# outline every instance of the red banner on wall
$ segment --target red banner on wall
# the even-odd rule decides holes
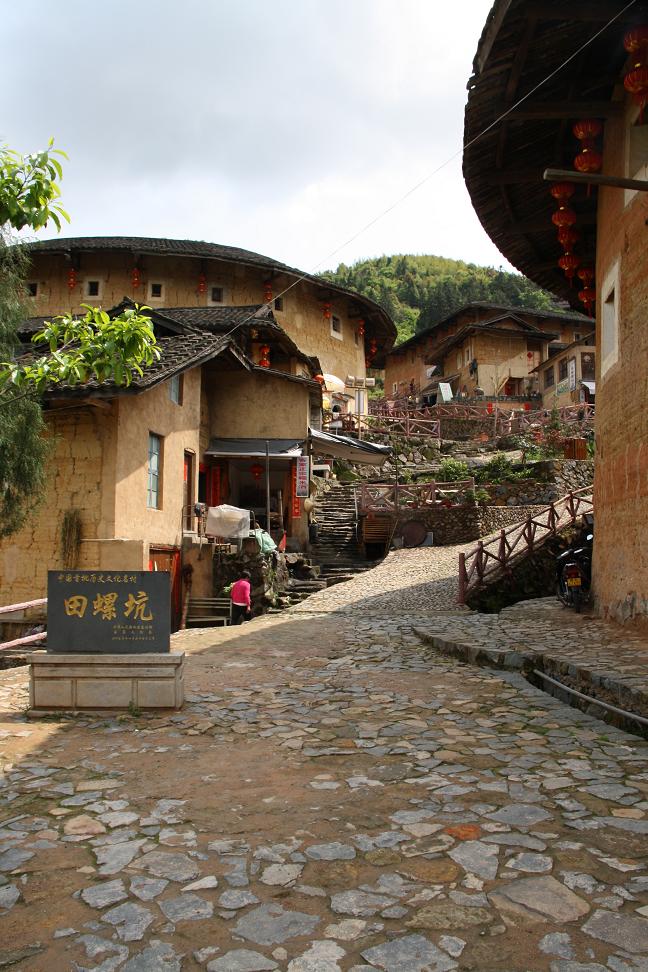
[[[297,495],[297,471],[296,462],[293,462],[291,468],[291,485],[292,507],[292,514],[293,518],[297,518],[301,516],[301,502]]]

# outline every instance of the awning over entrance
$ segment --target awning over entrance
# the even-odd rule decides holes
[[[260,458],[266,456],[266,441],[269,447],[269,454],[271,458],[280,458],[291,459],[302,455],[304,443],[299,441],[281,439],[213,438],[204,454],[222,458]]]
[[[392,451],[391,447],[358,440],[350,437],[339,435],[333,435],[310,428],[309,432],[314,453],[325,456],[344,459],[355,463],[366,464],[380,464],[391,455]]]

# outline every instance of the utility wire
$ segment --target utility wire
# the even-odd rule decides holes
[[[442,163],[411,187],[390,205],[369,221],[350,237],[317,262],[311,270],[299,274],[294,281],[276,295],[274,299],[282,297],[304,280],[312,276],[318,268],[340,252],[395,209],[445,168],[468,148],[474,145],[553,78],[577,57],[632,7],[636,4],[637,0],[630,1],[552,71],[524,95],[506,109],[476,135],[458,149]],[[223,336],[227,337],[244,324],[261,319],[254,314],[240,322]]]

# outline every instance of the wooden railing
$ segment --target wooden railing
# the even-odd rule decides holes
[[[6,642],[0,644],[0,650],[5,650],[36,643],[46,638],[46,631],[33,635],[26,636]],[[42,606],[47,604],[47,598],[43,598],[4,607],[0,607],[0,615]]]
[[[465,404],[454,402],[425,407],[408,407],[407,402],[403,400],[392,402],[382,402],[374,404],[371,408],[371,418],[374,422],[379,419],[387,418],[391,421],[418,420],[433,421],[445,418],[458,420],[493,421],[493,434],[523,431],[534,425],[547,425],[556,415],[561,423],[568,425],[576,425],[584,429],[594,427],[595,408],[593,404],[583,403],[561,406],[554,410],[515,408],[503,402],[487,402],[476,404]]]
[[[358,514],[363,515],[370,513],[397,514],[405,510],[430,508],[446,499],[455,499],[461,494],[474,488],[474,478],[455,482],[431,482],[411,484],[362,484],[356,493]]]
[[[440,435],[440,420],[431,417],[427,411],[421,410],[397,414],[349,414],[341,415],[337,420],[333,418],[327,419],[323,424],[324,430],[334,434],[337,430],[343,434],[353,434],[360,438],[369,433],[373,433],[406,437],[414,436],[423,438],[428,437],[438,439]],[[330,424],[336,421],[340,424],[338,428]]]
[[[540,512],[520,523],[501,530],[499,535],[487,542],[480,541],[475,549],[466,554],[459,554],[459,583],[458,602],[463,605],[472,591],[508,572],[515,561],[533,552],[548,536],[553,536],[568,526],[572,525],[583,515],[593,511],[592,487],[585,487],[579,490],[571,492],[561,499],[552,503]]]

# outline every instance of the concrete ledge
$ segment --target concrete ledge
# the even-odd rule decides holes
[[[154,653],[126,655],[122,654],[51,654],[44,651],[28,653],[27,658],[30,668],[30,709],[34,711],[118,709],[180,709],[184,701],[184,654],[162,654]]]

